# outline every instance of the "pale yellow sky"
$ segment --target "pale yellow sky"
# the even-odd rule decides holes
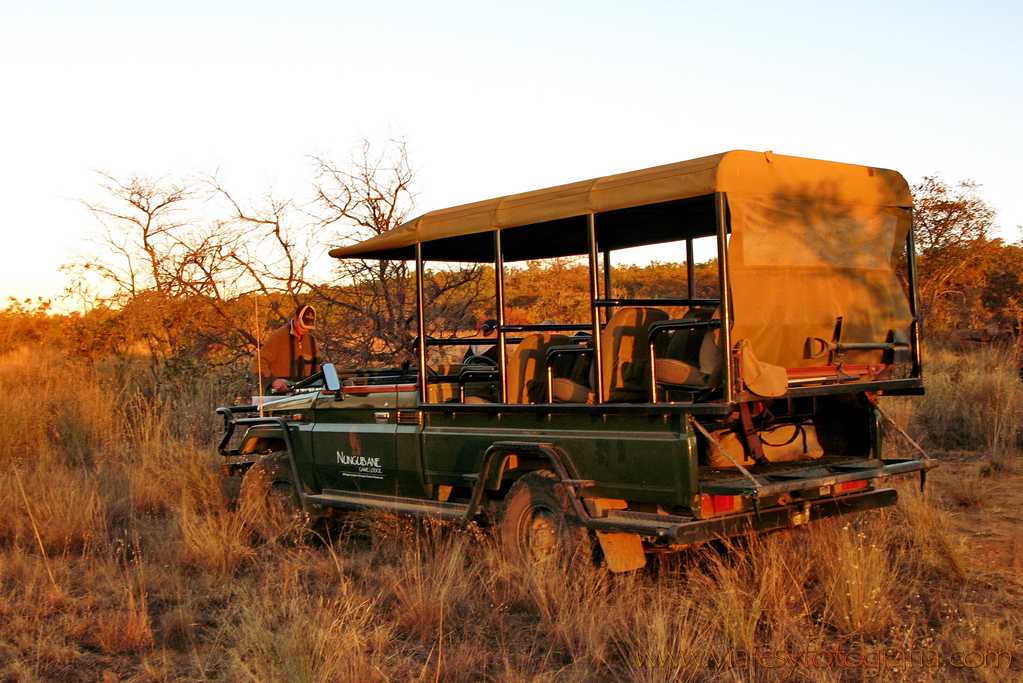
[[[0,182],[6,267],[0,273],[0,299],[58,295],[65,283],[56,270],[95,223],[71,198],[102,199],[92,168],[123,176],[133,171],[154,175],[219,168],[223,178],[240,193],[259,194],[271,182],[279,193],[295,192],[309,177],[306,155],[325,152],[341,158],[359,136],[382,140],[391,130],[405,135],[420,173],[419,211],[741,148],[895,168],[913,182],[925,174],[980,181],[1010,240],[1023,220],[1021,149],[1023,58],[1023,3],[879,2],[613,2],[436,3],[290,2],[71,3],[41,1],[0,6],[0,142]]]

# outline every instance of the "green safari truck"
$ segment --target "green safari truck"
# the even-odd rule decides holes
[[[643,567],[647,554],[892,505],[898,493],[883,485],[893,474],[924,473],[936,464],[932,459],[885,457],[878,395],[923,394],[911,196],[903,176],[890,170],[748,151],[732,152],[429,212],[379,236],[329,252],[336,258],[414,261],[417,287],[415,362],[389,368],[339,368],[329,365],[290,395],[263,405],[224,408],[223,471],[227,477],[268,477],[273,490],[314,516],[360,508],[491,524],[512,555],[529,561],[600,551],[612,572]],[[589,268],[587,319],[510,325],[504,275],[516,262],[574,257]],[[423,283],[427,265],[454,262],[492,265],[497,338],[436,336]],[[625,249],[652,247],[684,255],[685,277],[662,287],[669,295],[648,299],[621,298],[614,273]],[[495,344],[497,353],[452,361],[473,344]]]

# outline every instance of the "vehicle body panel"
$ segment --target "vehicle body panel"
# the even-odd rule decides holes
[[[396,494],[401,493],[396,448],[396,429],[397,391],[351,394],[341,401],[330,395],[321,397],[316,401],[315,424],[312,430],[312,457],[320,484],[324,488]]]
[[[465,486],[464,474],[478,472],[484,453],[494,442],[508,440],[558,444],[564,452],[564,463],[573,477],[596,481],[591,493],[596,496],[681,505],[688,502],[693,494],[691,479],[685,475],[692,472],[694,459],[689,436],[681,430],[682,419],[677,415],[615,415],[432,413],[427,413],[427,425],[423,431],[424,470],[429,483]]]

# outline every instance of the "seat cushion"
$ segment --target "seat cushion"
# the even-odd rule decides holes
[[[553,381],[552,391],[554,399],[559,402],[578,403],[593,403],[594,397],[593,393],[590,388],[572,381],[566,378],[559,378],[555,377]]]
[[[667,358],[658,358],[655,362],[656,377],[658,382],[677,385],[706,386],[708,377],[693,365],[684,361]]]

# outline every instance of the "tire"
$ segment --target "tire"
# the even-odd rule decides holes
[[[242,479],[240,492],[241,501],[252,500],[264,495],[269,508],[291,515],[298,514],[301,510],[301,504],[286,455],[281,453],[272,453],[265,456],[251,466]]]
[[[538,470],[524,475],[512,485],[501,509],[498,531],[503,546],[510,560],[526,565],[552,565],[565,567],[575,563],[592,563],[593,546],[589,532],[580,522],[574,512],[566,488],[557,484],[559,478],[548,470]]]

